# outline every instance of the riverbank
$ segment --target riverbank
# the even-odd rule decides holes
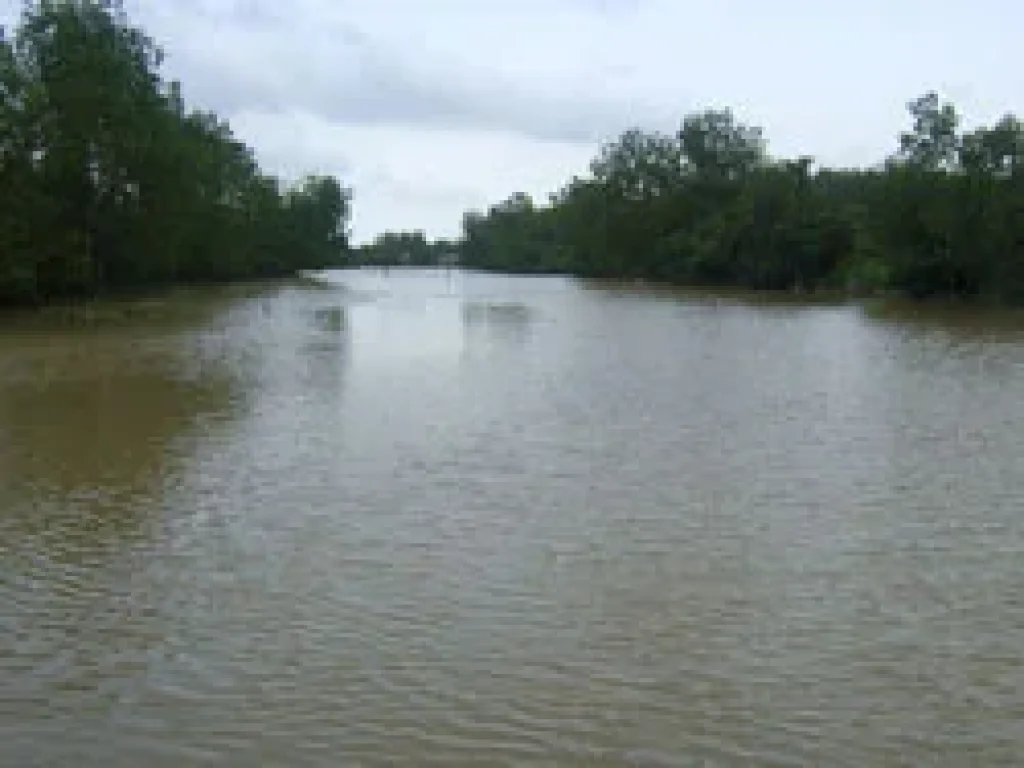
[[[639,278],[593,277],[556,269],[528,270],[491,269],[475,265],[452,267],[437,265],[365,265],[354,265],[349,268],[399,274],[406,272],[449,272],[453,270],[497,277],[546,277],[571,279],[583,286],[618,292],[635,292],[647,295],[699,299],[714,297],[724,299],[740,299],[757,303],[819,304],[828,305],[851,303],[944,309],[955,308],[984,311],[1024,311],[1024,303],[1011,301],[997,295],[975,295],[939,294],[917,297],[908,292],[892,288],[884,288],[819,286],[812,289],[763,289],[727,284],[698,284]]]
[[[653,295],[672,295],[684,297],[717,296],[724,298],[737,298],[765,303],[821,304],[828,305],[851,303],[870,305],[898,305],[906,307],[935,308],[940,309],[961,308],[965,310],[1024,311],[1024,304],[993,295],[967,296],[952,294],[938,294],[922,297],[916,297],[907,292],[890,289],[861,290],[826,287],[809,290],[780,290],[758,289],[726,285],[694,285],[644,280],[631,280],[592,278],[575,278],[585,285],[620,291],[635,291]]]
[[[339,290],[314,273],[299,273],[288,277],[216,283],[211,282],[135,291],[121,291],[91,298],[48,303],[33,306],[23,305],[0,307],[0,329],[11,328],[63,326],[92,327],[181,320],[185,314],[196,312],[197,307],[233,300],[256,297],[291,287],[313,290]]]
[[[229,301],[270,296],[289,287],[311,291],[346,291],[345,286],[330,278],[349,270],[386,272],[394,276],[426,272],[449,273],[453,271],[503,278],[531,277],[568,279],[589,290],[599,290],[609,294],[681,300],[694,303],[737,303],[753,306],[823,307],[853,305],[861,307],[868,316],[880,319],[947,319],[951,314],[1008,327],[1024,325],[1024,306],[989,298],[946,296],[917,298],[895,291],[846,291],[834,288],[819,288],[812,291],[761,290],[725,285],[698,286],[639,279],[592,278],[554,272],[512,272],[432,266],[419,267],[396,266],[385,269],[373,266],[355,266],[333,270],[299,273],[286,277],[230,282],[211,282],[139,291],[122,291],[84,300],[57,302],[33,306],[0,307],[0,331],[63,328],[92,329],[117,326],[175,324],[190,318],[197,319]]]

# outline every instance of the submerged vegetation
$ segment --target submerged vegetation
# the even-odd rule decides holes
[[[215,114],[187,109],[179,83],[163,81],[158,71],[163,56],[151,39],[130,24],[120,4],[107,0],[43,0],[29,3],[13,36],[0,32],[0,305],[37,304],[180,284],[272,277],[340,264],[346,256],[350,193],[335,178],[315,176],[289,187],[260,170],[251,152]]]
[[[580,276],[787,291],[897,292],[918,298],[942,295],[998,301],[1024,301],[1024,127],[1010,114],[991,127],[962,133],[956,110],[932,91],[908,104],[912,124],[891,156],[872,169],[819,169],[811,157],[775,158],[768,153],[761,129],[739,123],[730,110],[709,110],[686,117],[673,135],[634,129],[602,147],[587,176],[573,179],[543,206],[519,193],[483,212],[467,212],[457,250],[461,264],[470,268],[519,272],[563,272]],[[380,246],[378,258],[390,252]]]

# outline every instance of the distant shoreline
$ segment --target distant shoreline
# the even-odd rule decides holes
[[[770,290],[724,285],[690,285],[640,279],[586,277],[564,272],[513,272],[472,267],[425,265],[364,265],[341,266],[313,271],[301,271],[289,276],[165,286],[160,288],[115,291],[92,297],[27,305],[0,306],[0,329],[35,323],[81,326],[85,327],[150,321],[174,316],[181,303],[175,299],[194,297],[219,299],[256,297],[272,289],[294,287],[315,290],[338,291],[344,288],[324,275],[352,271],[388,272],[396,274],[422,272],[445,274],[455,272],[513,278],[559,278],[572,281],[583,287],[633,295],[696,301],[732,301],[766,305],[821,306],[855,305],[883,313],[892,308],[925,313],[936,311],[998,312],[1024,315],[1024,306],[996,298],[939,295],[917,298],[894,291],[857,292],[830,288],[818,288],[812,291]]]
[[[448,272],[452,271],[512,277],[545,277],[570,279],[587,286],[665,296],[758,298],[773,301],[814,304],[857,303],[897,303],[909,306],[983,308],[1014,310],[1024,311],[1024,304],[995,296],[966,296],[954,293],[945,294],[939,293],[918,297],[890,288],[865,289],[861,290],[819,286],[810,290],[775,289],[755,288],[726,284],[679,283],[640,278],[593,277],[555,270],[513,271],[487,268],[475,265],[451,266],[403,264],[382,265],[376,264],[354,264],[325,271],[342,271],[346,270]]]

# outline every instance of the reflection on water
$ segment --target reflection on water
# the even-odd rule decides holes
[[[465,343],[471,345],[478,340],[495,340],[522,344],[528,339],[532,330],[533,314],[529,306],[519,302],[493,302],[468,300],[463,302],[461,307],[462,319],[465,329]]]
[[[897,301],[878,301],[867,305],[866,316],[873,321],[887,326],[895,333],[918,333],[935,336],[941,334],[953,340],[974,340],[984,344],[1002,341],[1017,343],[1024,341],[1024,310],[989,307],[978,308],[958,303],[932,303],[916,304]]]
[[[201,337],[182,338],[162,325],[156,332],[126,333],[122,326],[103,333],[71,327],[14,331],[0,336],[0,355],[5,363],[0,373],[0,432],[2,436],[0,504],[7,508],[7,523],[17,519],[30,528],[44,529],[57,525],[109,527],[132,519],[137,508],[151,503],[168,477],[174,476],[176,455],[189,450],[185,443],[198,432],[212,433],[215,420],[230,416],[242,396],[230,372],[217,359],[203,359]]]
[[[84,328],[42,319],[8,324],[0,333],[0,545],[3,551],[0,763],[15,765],[493,764],[624,765],[1016,765],[1024,745],[1024,614],[1018,594],[1024,543],[1024,337],[1015,315],[805,304],[454,272],[364,270],[327,275],[324,284],[269,285],[244,291],[185,293],[153,306],[105,309]]]
[[[345,326],[344,308],[340,306],[334,306],[330,307],[323,307],[315,309],[312,314],[317,328],[328,333],[340,333]]]
[[[94,356],[87,345],[64,364],[52,365],[45,374],[0,385],[0,413],[5,424],[10,477],[22,483],[50,485],[65,493],[103,488],[130,488],[163,471],[161,461],[168,444],[207,413],[223,412],[231,399],[230,382],[210,371],[199,380],[182,379],[162,370],[158,360],[151,360],[136,371],[137,358],[122,359]]]

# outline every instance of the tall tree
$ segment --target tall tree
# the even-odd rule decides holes
[[[273,275],[343,263],[346,257],[351,193],[333,178],[312,177],[290,191],[260,172],[252,150],[236,139],[228,125],[214,114],[188,111],[178,83],[164,81],[158,73],[163,53],[143,31],[132,26],[121,4],[112,0],[40,0],[27,3],[15,37],[0,36],[0,191],[7,202],[0,212],[0,303],[46,301],[186,281],[221,280]]]
[[[558,270],[589,276],[740,286],[774,290],[852,289],[859,291],[890,289],[918,296],[939,294],[1024,301],[1024,133],[1013,115],[960,137],[957,109],[930,92],[908,104],[913,126],[899,136],[899,150],[882,168],[869,170],[819,169],[811,157],[774,158],[769,155],[760,128],[739,123],[730,110],[707,110],[686,116],[674,136],[633,128],[601,147],[587,177],[575,178],[540,207],[517,197],[465,217],[461,253],[465,264],[486,269],[545,271]]]
[[[961,119],[953,105],[941,101],[939,95],[934,91],[930,91],[908,103],[908,109],[913,119],[913,126],[911,130],[900,134],[897,158],[925,170],[950,169],[955,164],[958,146],[957,130]]]

